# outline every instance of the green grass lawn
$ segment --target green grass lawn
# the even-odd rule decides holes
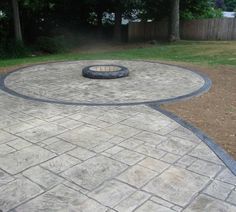
[[[122,50],[102,50],[102,49],[97,52],[79,52],[68,53],[29,57],[13,59],[8,59],[0,60],[0,67],[6,67],[27,64],[39,63],[40,62],[68,60],[107,59],[124,59],[161,60],[170,61],[187,62],[205,65],[217,66],[218,65],[225,65],[236,66],[236,41],[230,42],[215,41],[209,42],[198,42],[182,41],[174,44],[169,44],[143,45],[143,47],[135,48],[130,48]]]

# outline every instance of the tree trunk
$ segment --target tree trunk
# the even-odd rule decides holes
[[[103,23],[102,22],[103,14],[103,10],[98,10],[97,15],[97,25],[100,27],[102,27]]]
[[[103,16],[103,11],[102,10],[98,10],[97,13],[97,35],[96,36],[101,39],[103,39],[103,24],[102,20]]]
[[[114,35],[114,39],[117,41],[121,41],[121,37],[122,37],[121,33],[122,33],[121,29],[122,19],[122,12],[119,10],[118,9],[115,13],[115,22]]]
[[[180,40],[180,21],[179,8],[180,0],[171,0],[171,11],[170,22],[170,26],[169,39],[171,42]]]
[[[23,41],[22,36],[21,26],[19,12],[18,0],[12,0],[13,12],[14,23],[15,35],[16,41],[20,41],[21,42]]]

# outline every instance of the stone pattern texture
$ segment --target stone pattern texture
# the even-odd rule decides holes
[[[0,110],[1,114],[0,127],[0,211],[29,212],[59,212],[63,211],[84,212],[151,212],[164,211],[168,212],[183,211],[200,212],[204,211],[215,212],[236,212],[236,178],[218,157],[200,140],[192,133],[161,113],[143,105],[135,106],[90,106],[69,106],[28,101],[5,93],[0,90]],[[51,65],[51,69],[56,69],[55,65]],[[42,69],[38,66],[38,73]],[[32,81],[38,79],[33,76]],[[70,66],[74,68],[74,62]]]
[[[102,107],[70,106],[56,105],[26,101],[0,92],[0,109],[4,116],[0,121],[1,148],[0,163],[0,211],[11,211],[34,212],[41,211],[99,211],[146,211],[150,212],[163,211],[223,211],[236,211],[235,199],[236,195],[236,178],[205,144],[200,141],[195,135],[161,113],[146,106],[122,106]],[[62,120],[67,120],[61,127]],[[27,127],[23,129],[20,124]],[[15,127],[15,133],[11,130]],[[88,123],[89,119],[94,121]]]
[[[201,88],[204,84],[202,77],[186,69],[155,63],[139,61],[114,61],[105,60],[101,61],[88,61],[66,62],[41,65],[25,68],[23,70],[10,74],[5,81],[6,86],[19,93],[28,96],[44,99],[73,102],[116,103],[153,101],[157,100],[171,98],[188,94]],[[83,77],[81,72],[84,67],[91,65],[101,65],[104,64],[112,64],[121,65],[127,67],[130,73],[128,77],[110,80],[89,79]]]

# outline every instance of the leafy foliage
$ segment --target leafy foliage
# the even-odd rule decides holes
[[[37,38],[37,43],[36,45],[37,49],[43,52],[48,53],[58,53],[66,51],[66,43],[64,37],[60,36],[56,37],[42,37],[44,36]]]
[[[13,40],[9,40],[5,43],[1,43],[0,46],[0,58],[15,58],[27,56],[29,53],[30,52],[28,48],[21,42]]]
[[[189,20],[193,19],[210,18],[222,17],[221,9],[215,7],[215,1],[213,0],[181,0],[180,3],[180,13],[181,19]],[[169,13],[170,5],[169,7],[170,3],[171,0],[144,0],[143,3],[142,16],[140,16],[144,19],[158,20],[163,18],[167,18]]]
[[[236,13],[236,0],[226,0],[224,1],[225,5],[225,9],[228,11],[235,11]]]
[[[102,22],[105,12],[110,13],[116,13],[118,12],[124,17],[132,19],[136,15],[143,20],[158,20],[168,18],[170,11],[170,0],[18,0],[24,40],[25,44],[30,46],[37,44],[42,49],[48,52],[57,52],[63,45],[57,43],[64,43],[59,39],[57,38],[70,32],[79,32],[83,31],[93,33],[97,36],[94,29],[98,29],[97,31],[103,27],[106,30],[112,28],[115,23],[114,21]],[[215,7],[215,0],[180,0],[180,15],[182,19],[210,18],[221,17],[221,9]],[[2,49],[0,53],[11,50],[5,45],[14,39],[12,7],[10,0],[0,0],[0,48]],[[233,10],[236,4],[236,0],[225,0],[225,5],[229,10]],[[219,4],[223,0],[217,0]],[[56,39],[51,39],[56,36]],[[113,36],[109,34],[110,38]]]
[[[216,8],[219,8],[224,9],[225,5],[224,4],[224,0],[215,0],[215,4]]]
[[[210,0],[211,1],[199,0],[183,0],[181,3],[181,18],[185,20],[199,19],[210,18],[217,18],[222,17],[222,10],[219,8],[215,8],[214,1]]]

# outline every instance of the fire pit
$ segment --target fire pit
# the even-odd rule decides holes
[[[84,68],[82,71],[82,75],[85,77],[95,79],[113,79],[118,78],[125,77],[129,75],[129,70],[125,67],[117,65],[92,65],[94,66],[89,66]]]

